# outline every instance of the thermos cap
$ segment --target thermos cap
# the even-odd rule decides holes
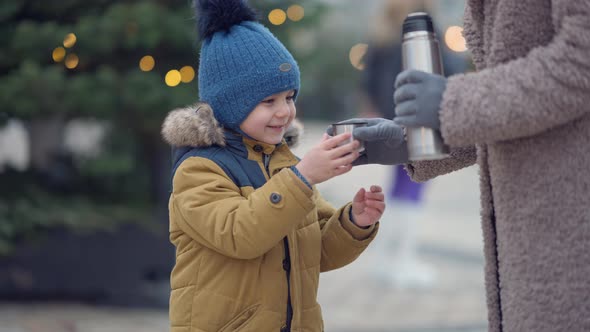
[[[403,34],[418,31],[425,31],[434,33],[433,23],[431,17],[427,13],[423,12],[416,12],[408,15],[404,21],[403,26]]]

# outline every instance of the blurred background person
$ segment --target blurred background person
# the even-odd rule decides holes
[[[379,238],[375,240],[374,256],[380,261],[371,272],[377,278],[396,287],[404,288],[411,287],[430,287],[435,280],[436,275],[433,268],[420,260],[417,255],[418,242],[417,235],[420,221],[423,217],[424,191],[428,184],[412,182],[402,166],[393,166],[389,177],[382,182],[386,185],[388,205],[383,218],[388,220]],[[402,39],[402,27],[404,20],[409,13],[423,11],[430,13],[437,11],[432,2],[427,0],[383,0],[378,7],[376,17],[369,29],[369,44],[364,60],[365,66],[361,80],[361,117],[378,117],[391,119],[395,116],[393,98],[395,77],[402,69],[401,45]],[[447,75],[464,71],[466,67],[466,60],[448,49],[440,38],[442,34],[438,32],[443,60],[444,70]]]

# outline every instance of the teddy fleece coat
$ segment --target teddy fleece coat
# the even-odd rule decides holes
[[[307,186],[291,169],[298,161],[285,143],[276,146],[253,141],[233,132],[224,132],[218,125],[208,104],[172,111],[164,122],[163,133],[166,140],[176,148],[173,188],[169,202],[170,224],[170,239],[176,247],[176,263],[171,275],[170,320],[172,332],[202,332],[235,331],[251,332],[274,331],[321,332],[323,328],[320,305],[316,301],[320,273],[342,267],[357,258],[373,239],[377,231],[376,224],[364,230],[354,225],[349,218],[350,203],[337,210],[330,206],[315,189]]]
[[[416,162],[407,168],[415,180],[424,180],[473,164],[477,160],[480,169],[481,211],[486,264],[485,277],[490,331],[518,332],[527,331],[590,331],[590,0],[468,0],[465,8],[464,33],[478,71],[449,78],[440,109],[441,131],[445,142],[454,147],[451,158],[442,161]]]

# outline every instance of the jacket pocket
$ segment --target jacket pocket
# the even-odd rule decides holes
[[[242,328],[246,326],[252,319],[260,306],[260,304],[256,304],[247,308],[237,315],[221,328],[218,332],[232,332],[237,331]]]
[[[300,249],[298,254],[299,254],[303,269],[309,269],[315,267],[319,267],[321,260],[321,254],[322,250],[321,246],[322,240],[321,230],[318,222],[314,222],[296,231],[297,236],[297,240]]]
[[[170,322],[172,327],[183,327],[191,325],[192,310],[192,306],[194,295],[194,290],[195,286],[187,286],[171,290],[170,298]]]

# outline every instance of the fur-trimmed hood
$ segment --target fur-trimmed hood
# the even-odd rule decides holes
[[[163,123],[161,132],[164,139],[168,144],[174,147],[208,147],[214,145],[225,146],[226,142],[225,138],[224,129],[213,115],[213,111],[209,105],[205,103],[197,103],[190,106],[173,110],[168,114]],[[284,137],[289,147],[292,147],[296,145],[303,130],[303,125],[296,118],[291,124]]]

